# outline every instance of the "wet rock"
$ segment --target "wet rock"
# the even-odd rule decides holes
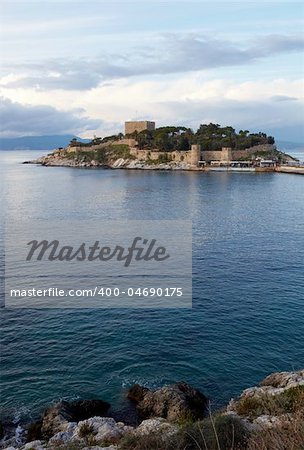
[[[60,402],[45,410],[43,415],[41,431],[43,436],[50,437],[61,431],[65,431],[68,422],[78,422],[94,416],[104,416],[110,407],[110,404],[98,399],[92,400],[79,400],[71,402],[64,401]]]
[[[128,393],[128,398],[134,398],[137,405],[138,417],[143,420],[157,417],[161,417],[169,420],[170,421],[176,421],[182,419],[198,419],[203,418],[206,414],[208,406],[208,398],[198,390],[183,382],[181,382],[176,384],[153,391],[136,388],[133,386]]]
[[[151,391],[149,389],[138,384],[134,384],[128,391],[127,396],[128,399],[134,402],[138,403],[143,400],[146,394]]]
[[[77,422],[95,416],[104,416],[110,408],[110,403],[106,402],[99,399],[94,399],[92,400],[80,400],[69,403],[71,413],[73,418],[72,422]]]
[[[41,440],[42,436],[41,428],[42,426],[42,421],[36,421],[38,422],[33,422],[31,423],[26,427],[27,431],[26,439],[28,443],[29,442],[39,440]]]

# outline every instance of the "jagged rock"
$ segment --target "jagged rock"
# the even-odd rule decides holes
[[[41,431],[43,436],[50,437],[61,431],[66,431],[67,422],[78,422],[94,416],[104,416],[110,407],[110,404],[98,399],[92,400],[79,400],[71,402],[64,401],[60,402],[45,410],[43,415]]]
[[[140,425],[134,430],[133,434],[136,435],[148,435],[152,433],[158,432],[166,434],[166,436],[174,434],[178,431],[178,427],[177,426],[170,423],[166,420],[166,419],[158,417],[160,418],[149,419],[142,421]]]
[[[127,162],[125,159],[121,158],[120,158],[115,161],[114,162],[111,166],[113,168],[117,168],[122,167],[128,163],[128,159]]]
[[[279,427],[293,420],[293,417],[297,412],[303,403],[304,397],[304,370],[294,372],[286,372],[274,373],[268,376],[258,385],[244,390],[239,397],[230,401],[227,407],[227,413],[235,415],[251,424],[254,429],[262,429],[274,427]]]
[[[68,422],[64,427],[64,432],[70,432],[74,433],[75,430],[77,426],[77,422]]]
[[[128,391],[127,396],[128,399],[134,402],[138,403],[143,400],[146,394],[150,391],[149,389],[138,384],[134,384]]]
[[[96,446],[86,447],[85,447],[81,450],[118,450],[118,447],[113,445],[105,447]]]
[[[258,428],[262,429],[276,427],[280,426],[285,423],[290,421],[291,417],[287,415],[276,416],[266,415],[262,415],[258,417],[253,421],[253,423],[257,429]]]
[[[260,384],[260,386],[270,386],[274,388],[290,388],[295,387],[300,385],[304,385],[304,369],[296,372],[280,372],[271,374],[264,379]]]
[[[274,373],[268,376],[261,382],[259,386],[255,386],[244,390],[241,394],[239,398],[231,400],[227,408],[228,412],[234,412],[238,410],[238,405],[246,399],[257,400],[266,396],[269,397],[274,397],[281,394],[289,389],[294,388],[300,386],[304,386],[304,370],[294,372],[284,372]]]
[[[26,444],[25,445],[23,448],[25,450],[32,450],[30,449],[39,450],[44,450],[45,448],[45,447],[40,440],[35,440],[37,441],[33,441]]]
[[[134,398],[138,395],[139,401],[135,400],[137,407],[138,414],[140,419],[147,419],[157,417],[161,417],[173,421],[185,418],[199,419],[205,416],[208,406],[208,398],[198,390],[183,382],[181,382],[176,384],[153,391],[147,389],[146,392],[134,386],[128,391],[128,398]],[[134,392],[138,394],[134,395]]]
[[[33,422],[28,425],[27,428],[27,433],[26,438],[27,442],[31,442],[33,441],[40,440],[42,437],[41,426],[42,428],[42,421],[36,421],[38,422]]]
[[[113,418],[105,417],[92,417],[90,418],[79,422],[73,434],[73,439],[80,440],[85,438],[90,435],[93,436],[96,442],[102,442],[106,440],[117,440],[121,438],[125,433],[130,432],[133,428],[125,425],[121,422],[116,423]]]
[[[49,443],[52,444],[64,444],[72,440],[73,434],[73,432],[71,431],[64,431],[56,433],[53,437],[50,438]]]
[[[6,421],[7,420],[3,421],[4,433],[3,437],[0,441],[0,449],[12,447],[17,448],[21,446],[25,441],[25,436],[26,432],[24,428],[23,428],[19,425],[15,426],[17,425],[15,423],[8,420]]]

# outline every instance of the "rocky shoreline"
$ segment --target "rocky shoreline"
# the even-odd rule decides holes
[[[89,168],[93,169],[96,168],[111,169],[156,170],[202,170],[202,169],[194,167],[187,163],[183,162],[178,162],[172,161],[164,163],[150,164],[143,160],[136,160],[125,158],[120,158],[108,163],[101,163],[95,160],[88,161],[73,159],[68,159],[59,157],[55,154],[51,154],[37,159],[38,160],[25,161],[24,164],[35,164],[50,167],[60,167],[83,168]]]
[[[5,421],[0,422],[0,448],[8,450],[85,450],[172,450],[191,449],[219,450],[261,450],[288,449],[299,450],[304,448],[304,369],[296,372],[284,372],[271,374],[257,386],[244,390],[238,398],[231,400],[227,406],[220,411],[211,412],[210,400],[200,391],[183,382],[161,388],[153,391],[139,385],[132,386],[126,394],[128,405],[128,413],[125,417],[124,421],[120,420],[122,414],[113,412],[109,403],[100,399],[78,400],[70,402],[62,401],[48,407],[36,421],[15,429],[13,434],[9,423]],[[294,441],[292,446],[283,446],[290,441]],[[280,446],[274,445],[274,440],[281,442]]]

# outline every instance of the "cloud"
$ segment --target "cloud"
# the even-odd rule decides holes
[[[212,79],[206,78],[203,72],[183,73],[177,77],[175,75],[154,77],[117,79],[89,91],[79,91],[76,96],[74,91],[54,91],[50,92],[24,89],[14,91],[7,89],[5,95],[18,103],[26,104],[30,103],[38,107],[42,104],[50,104],[53,109],[61,111],[68,105],[77,117],[84,115],[75,112],[82,108],[87,116],[99,123],[86,132],[82,124],[78,127],[84,132],[78,133],[84,137],[96,135],[106,136],[123,130],[124,120],[137,119],[155,120],[158,126],[171,124],[191,126],[196,129],[200,123],[216,122],[224,125],[231,125],[238,129],[248,129],[252,131],[264,131],[282,139],[299,140],[303,138],[302,126],[304,110],[304,99],[299,96],[302,88],[302,80],[274,79],[239,82],[230,78],[220,78]],[[31,131],[37,124],[31,122]],[[294,97],[298,101],[291,101]]]
[[[0,115],[1,119],[0,130],[0,136],[7,137],[27,135],[62,134],[77,134],[86,130],[93,130],[101,124],[101,120],[94,120],[82,115],[83,110],[79,109],[68,111],[61,111],[50,106],[39,105],[35,106],[29,105],[24,105],[2,97],[0,99]]]
[[[136,118],[155,120],[158,126],[171,124],[176,125],[184,125],[195,128],[201,123],[215,122],[224,125],[231,125],[238,129],[248,129],[252,131],[265,131],[279,139],[284,137],[293,140],[304,141],[303,121],[304,107],[303,99],[299,98],[295,101],[277,101],[276,96],[291,98],[295,98],[301,89],[302,80],[289,81],[280,79],[267,81],[263,80],[242,83],[229,79],[218,79],[205,81],[200,73],[185,74],[175,79],[166,80],[160,77],[156,80],[118,80],[111,86],[97,88],[87,94],[83,94],[82,103],[86,109],[90,109],[94,98],[98,97],[102,98],[103,102],[95,106],[94,114],[109,118],[113,121],[123,123],[124,119],[135,118],[133,114],[137,111]]]
[[[275,95],[271,97],[271,100],[278,102],[293,101],[295,101],[300,100],[296,97],[289,96],[283,95]]]
[[[303,47],[304,41],[303,36],[273,35],[259,37],[246,45],[219,39],[215,39],[205,36],[190,34],[183,35],[167,34],[153,41],[150,47],[137,47],[124,54],[106,54],[93,60],[81,59],[69,59],[47,60],[40,64],[28,63],[17,64],[6,67],[6,77],[13,72],[19,78],[10,82],[7,78],[0,84],[6,88],[33,87],[38,90],[50,90],[54,89],[73,90],[88,90],[113,79],[147,75],[160,75],[180,73],[232,66],[246,65],[258,60],[280,54],[300,51]]]
[[[303,51],[303,36],[301,35],[287,36],[289,35],[268,35],[270,36],[265,36],[257,38],[256,52],[262,55],[264,53],[266,56],[273,53],[277,53],[299,51]]]

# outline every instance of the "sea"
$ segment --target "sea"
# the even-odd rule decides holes
[[[296,370],[304,367],[304,177],[299,175],[272,173],[214,173],[87,169],[22,165],[23,161],[35,158],[44,153],[35,151],[0,151],[1,220],[0,253],[1,296],[3,301],[5,221],[21,222],[25,218],[29,220],[178,220],[192,220],[193,307],[186,309],[19,309],[1,308],[1,400],[2,414],[22,421],[36,416],[49,404],[61,399],[100,398],[108,401],[116,408],[123,404],[126,389],[135,383],[155,388],[183,380],[198,388],[210,398],[214,407],[220,407],[247,387],[255,385],[271,372]]]

